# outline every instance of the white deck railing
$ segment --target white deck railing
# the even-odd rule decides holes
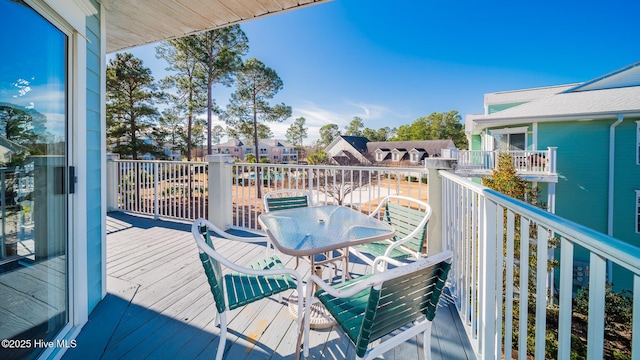
[[[117,160],[109,163],[111,181],[115,184],[115,189],[109,189],[111,199],[110,203],[111,209],[151,215],[156,218],[161,217],[192,220],[206,216],[207,202],[207,176],[208,170],[207,163],[200,162],[145,161]]]
[[[517,353],[519,359],[529,358],[532,354],[537,359],[555,358],[570,359],[572,338],[572,294],[574,290],[574,256],[578,248],[585,249],[590,259],[588,277],[589,298],[587,347],[589,359],[603,359],[603,351],[605,320],[605,294],[607,261],[630,271],[634,279],[634,305],[633,332],[640,334],[640,272],[640,249],[481,186],[448,172],[440,171],[443,181],[442,191],[443,203],[442,225],[445,248],[453,251],[455,256],[450,279],[461,317],[473,344],[481,358],[490,359],[505,358],[510,359]],[[546,320],[554,306],[558,307],[558,353],[545,353],[545,340],[549,327]],[[535,349],[528,351],[517,351],[527,347],[528,326],[532,320],[535,326]],[[554,270],[555,276],[549,276],[548,260],[555,256],[560,266]],[[633,336],[633,358],[640,356],[640,338]],[[520,299],[528,299],[528,306],[519,306]]]
[[[232,166],[234,182],[233,193],[233,222],[235,226],[257,228],[257,218],[262,212],[262,200],[257,197],[258,185],[262,194],[272,190],[295,189],[310,191],[313,204],[337,204],[354,207],[366,212],[371,211],[382,197],[392,194],[401,194],[426,200],[427,193],[426,180],[426,170],[422,168],[353,167],[319,165],[265,164],[237,164]]]
[[[528,150],[506,151],[513,157],[513,163],[517,171],[521,173],[544,174],[556,174],[556,147],[551,147],[546,150]],[[498,157],[499,151],[469,150],[455,150],[450,153],[457,161],[457,171],[462,172],[483,173],[490,174],[491,170],[496,169],[498,164]]]

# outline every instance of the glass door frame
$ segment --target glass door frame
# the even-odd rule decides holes
[[[67,76],[66,95],[67,99],[66,134],[66,168],[74,165],[77,178],[75,194],[67,194],[67,296],[68,306],[67,323],[58,333],[53,341],[73,339],[88,319],[87,259],[86,210],[86,186],[84,180],[86,173],[86,154],[81,150],[86,148],[86,114],[87,68],[86,58],[87,53],[86,17],[91,15],[91,6],[83,3],[90,1],[84,0],[46,3],[42,0],[23,0],[36,12],[67,36],[66,62]],[[104,75],[100,73],[101,90],[101,124],[104,124]],[[48,357],[66,350],[54,347],[46,350],[39,356]],[[101,24],[101,40],[102,44],[100,58],[104,62],[104,46],[105,32]],[[68,177],[64,188],[69,189]],[[103,280],[103,296],[106,288]],[[102,63],[100,69],[104,70]],[[103,252],[103,264],[105,256]],[[103,270],[102,279],[105,275]]]

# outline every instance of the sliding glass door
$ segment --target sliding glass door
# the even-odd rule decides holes
[[[8,345],[0,347],[0,359],[16,358],[21,359],[34,358],[47,348],[37,345],[37,341],[49,342],[69,323],[68,198],[70,192],[68,158],[68,50],[69,44],[68,35],[55,24],[19,0],[0,0],[0,31],[3,35],[3,48],[0,60],[0,339],[16,340]]]

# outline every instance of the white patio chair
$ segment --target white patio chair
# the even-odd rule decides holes
[[[379,256],[385,256],[397,260],[413,258],[417,259],[426,256],[425,247],[428,221],[432,212],[431,207],[425,202],[414,198],[397,195],[389,195],[383,199],[373,212],[369,216],[388,222],[396,231],[394,238],[359,245],[349,248],[350,252],[371,266],[375,258]]]
[[[232,262],[215,250],[214,241],[219,238],[211,235],[211,229],[216,227],[207,220],[199,218],[192,225],[192,233],[199,250],[201,260],[216,306],[216,321],[220,326],[220,340],[215,359],[220,360],[224,353],[227,331],[227,311],[235,309],[290,289],[296,289],[300,295],[302,291],[301,275],[294,270],[285,268],[280,259],[275,255],[257,261],[245,267]],[[302,297],[298,296],[298,312],[302,311]],[[222,271],[222,265],[233,271],[224,275]],[[299,329],[302,321],[298,319]]]
[[[439,300],[446,282],[452,259],[452,252],[446,251],[421,260],[380,272],[378,270],[386,267],[384,262],[397,263],[392,258],[378,257],[374,262],[374,274],[360,277],[332,287],[316,276],[311,276],[307,284],[306,299],[316,299],[322,303],[335,319],[349,339],[353,342],[358,359],[372,359],[384,353],[422,333],[426,360],[431,358],[431,326],[437,310]],[[303,352],[306,358],[309,354],[309,334],[310,328],[308,322],[304,322],[304,335]],[[308,301],[305,305],[305,318],[309,318],[313,301]],[[314,293],[312,284],[316,284],[320,289]],[[387,335],[392,337],[375,343]]]

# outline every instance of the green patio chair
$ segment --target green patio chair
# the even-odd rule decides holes
[[[263,195],[264,211],[267,212],[302,207],[313,206],[312,200],[309,192],[304,190],[287,189],[285,190],[279,190],[271,191]]]
[[[431,327],[452,261],[452,252],[446,251],[420,260],[380,272],[379,268],[384,268],[385,263],[395,263],[392,258],[378,257],[374,262],[374,274],[366,275],[337,285],[332,287],[316,276],[311,276],[307,284],[306,299],[312,299],[312,283],[320,289],[313,294],[327,309],[354,345],[357,357],[362,360],[376,357],[392,349],[406,341],[422,333],[426,360],[431,358]],[[306,358],[309,354],[309,323],[304,321],[304,332],[303,353]],[[305,318],[309,318],[312,301],[305,303]]]
[[[205,219],[199,218],[192,225],[192,232],[200,254],[200,258],[212,292],[216,307],[216,323],[220,323],[220,341],[215,359],[220,360],[224,352],[227,332],[227,310],[232,310],[290,289],[296,289],[300,295],[303,289],[300,275],[294,270],[285,268],[280,259],[275,255],[257,261],[245,267],[232,262],[215,250],[213,241],[220,238],[210,235],[211,229],[216,227]],[[302,296],[298,300],[298,312],[302,311]],[[232,272],[223,274],[222,266],[228,267]],[[299,318],[298,327],[300,328],[301,322]]]
[[[419,259],[427,255],[424,250],[426,242],[427,224],[432,212],[431,207],[425,202],[414,198],[397,195],[391,195],[384,198],[376,208],[369,216],[388,222],[396,231],[394,238],[359,245],[349,248],[350,252],[371,266],[375,258],[379,256],[384,256],[399,260],[412,258]]]

